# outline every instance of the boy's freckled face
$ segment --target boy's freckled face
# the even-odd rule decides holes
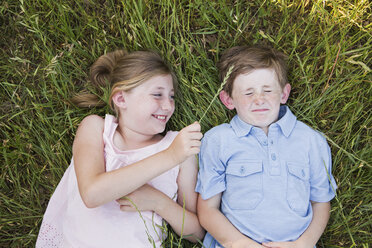
[[[269,125],[278,120],[278,118],[280,105],[285,103],[289,95],[290,85],[288,84],[282,89],[279,84],[277,76],[273,69],[256,69],[247,74],[240,74],[235,78],[231,98],[231,103],[236,110],[238,115],[244,122],[261,128],[267,133]]]

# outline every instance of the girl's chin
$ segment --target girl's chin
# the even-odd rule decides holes
[[[158,134],[164,132],[165,128],[166,128],[166,124],[164,124],[164,126],[156,128],[157,135]]]

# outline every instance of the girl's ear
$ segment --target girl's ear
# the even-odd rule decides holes
[[[124,92],[122,91],[118,91],[120,92],[115,93],[112,98],[112,100],[117,107],[120,108],[124,108],[126,107],[126,103],[124,95]]]
[[[226,91],[222,90],[219,95],[219,97],[221,101],[229,110],[233,110],[235,107],[233,103],[233,100]]]
[[[291,89],[291,86],[288,82],[282,90],[280,102],[281,104],[285,104],[287,101],[288,100]]]

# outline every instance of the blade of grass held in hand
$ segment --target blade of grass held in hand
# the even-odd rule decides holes
[[[205,116],[209,109],[212,105],[215,100],[227,82],[228,79],[233,69],[233,66],[231,66],[228,71],[224,78],[224,79],[221,85],[214,96],[207,108],[200,119],[199,120],[198,122],[201,123],[202,120]]]

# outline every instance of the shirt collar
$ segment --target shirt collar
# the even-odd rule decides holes
[[[279,120],[276,122],[275,122],[280,128],[283,134],[288,138],[294,128],[297,120],[296,116],[291,112],[288,106],[284,105],[280,107],[279,116]]]
[[[231,121],[230,124],[235,133],[238,137],[242,137],[248,135],[250,132],[253,126],[241,120],[238,115],[235,115]]]
[[[284,106],[280,106],[279,116],[279,120],[271,125],[275,124],[279,126],[283,134],[288,138],[290,134],[295,126],[296,122],[296,118],[290,110],[287,105],[282,105]],[[235,115],[231,121],[230,124],[235,133],[238,137],[242,137],[248,135],[251,131],[253,127],[253,126],[241,120],[238,115]]]

